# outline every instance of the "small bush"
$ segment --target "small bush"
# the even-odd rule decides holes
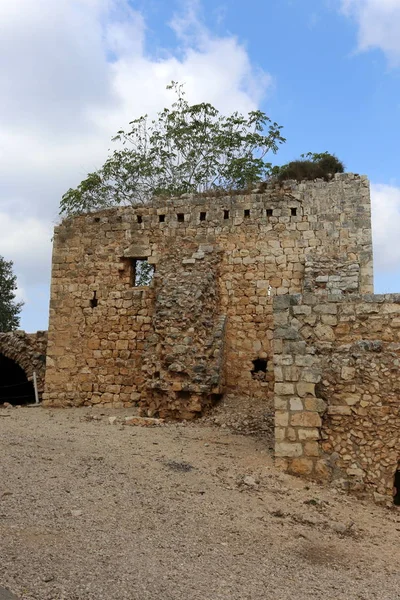
[[[314,153],[309,153],[302,155],[300,159],[290,162],[280,167],[275,167],[272,172],[272,176],[279,181],[292,180],[302,181],[303,180],[313,180],[319,178],[327,180],[331,179],[335,173],[343,173],[345,169],[344,164],[334,155],[325,152],[320,154]]]

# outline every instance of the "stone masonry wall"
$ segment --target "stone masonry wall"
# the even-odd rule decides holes
[[[275,298],[275,358],[276,454],[278,463],[290,472],[320,479],[334,480],[352,489],[382,495],[391,495],[393,476],[400,453],[400,382],[399,377],[400,355],[400,295],[326,296],[305,294]]]
[[[35,371],[37,376],[38,392],[41,399],[44,388],[47,339],[47,332],[41,331],[31,334],[19,330],[7,333],[0,333],[0,354],[14,361],[24,370],[29,381],[33,381],[33,372]]]
[[[344,256],[358,267],[357,283],[361,292],[372,292],[372,254],[370,220],[369,186],[366,177],[344,174],[329,182],[323,181],[269,185],[250,194],[209,197],[187,195],[164,202],[159,200],[142,207],[115,208],[66,220],[55,230],[45,402],[54,405],[75,405],[103,403],[109,406],[126,406],[139,403],[151,413],[165,409],[176,416],[198,413],[214,395],[227,391],[256,398],[265,403],[272,402],[273,386],[272,340],[273,336],[272,297],[302,292],[306,263],[328,254]],[[132,287],[129,260],[146,257],[156,267],[156,275],[150,286],[141,288]],[[192,296],[195,289],[200,291],[204,322]],[[266,373],[254,371],[256,359],[267,361]],[[169,363],[172,347],[178,347],[173,363]],[[182,370],[173,371],[176,362]]]

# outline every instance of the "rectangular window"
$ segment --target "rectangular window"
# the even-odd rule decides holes
[[[296,216],[297,214],[297,208],[291,208],[291,216]]]
[[[206,219],[206,214],[208,213],[204,212],[200,212],[200,221],[205,221]]]
[[[132,259],[132,279],[131,279],[133,287],[149,286],[153,279],[154,273],[154,266],[149,263],[147,258],[142,258],[138,259]]]
[[[229,210],[224,210],[224,218],[225,220],[229,219],[229,214],[230,214]]]
[[[272,217],[273,215],[273,209],[266,209],[266,216],[268,217]]]
[[[250,209],[245,209],[244,212],[244,218],[250,218]]]
[[[149,263],[147,258],[121,258],[120,278],[121,280],[132,287],[136,287],[149,286],[153,278],[155,269],[154,266]]]
[[[184,213],[178,213],[177,216],[177,221],[180,222],[184,222]]]
[[[165,216],[164,214],[160,214],[159,217],[159,222],[161,223],[165,222]]]
[[[137,223],[141,224],[143,221],[142,215],[137,215]]]

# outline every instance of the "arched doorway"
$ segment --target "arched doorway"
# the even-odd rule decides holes
[[[32,382],[28,381],[25,371],[13,360],[0,353],[0,404],[7,402],[13,405],[20,405],[34,403],[35,401],[35,396]]]

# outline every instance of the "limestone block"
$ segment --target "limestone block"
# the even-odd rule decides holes
[[[296,389],[299,396],[302,397],[309,395],[315,396],[315,384],[310,382],[300,381],[296,384]]]
[[[306,397],[304,401],[304,405],[306,410],[309,411],[313,411],[322,414],[327,410],[327,404],[324,400],[320,398],[310,397]]]
[[[305,456],[314,457],[318,457],[320,453],[318,441],[306,441],[304,445],[304,454]]]
[[[294,395],[295,391],[294,386],[294,384],[290,383],[276,383],[275,386],[275,392],[276,394],[281,396],[290,395]]]
[[[315,441],[320,439],[320,430],[317,428],[300,428],[296,431],[298,432],[298,437],[299,441],[311,441],[309,440]]]
[[[319,339],[323,341],[334,341],[335,339],[335,335],[333,330],[332,327],[328,326],[329,325],[318,324],[315,329],[315,333],[318,338]]]
[[[353,413],[350,406],[328,406],[328,414],[331,415],[338,415],[349,416]]]
[[[310,476],[313,470],[314,464],[313,460],[306,458],[294,458],[290,463],[288,469],[289,473],[298,476]]]
[[[303,411],[304,409],[303,403],[301,399],[296,397],[292,398],[291,398],[289,402],[291,412],[292,411]]]
[[[287,457],[289,458],[302,456],[303,450],[302,444],[293,442],[292,443],[288,442],[279,442],[275,444],[275,455],[278,457]]]
[[[299,427],[306,428],[306,427],[315,428],[321,427],[321,423],[322,424],[320,415],[318,413],[308,412],[301,412],[295,413],[290,415],[290,425],[295,427]]]
[[[278,427],[287,427],[289,423],[289,413],[285,411],[275,411],[275,426]]]

